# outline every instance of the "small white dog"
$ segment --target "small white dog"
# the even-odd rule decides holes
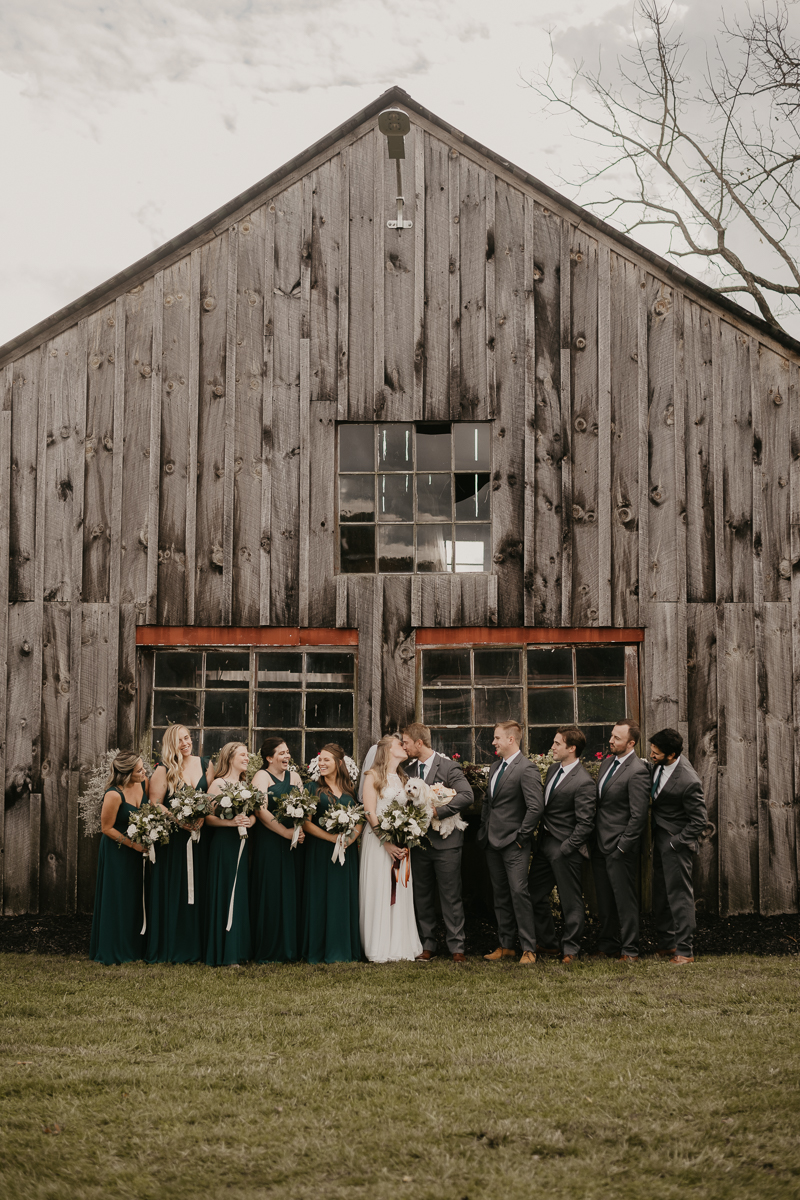
[[[437,795],[433,788],[419,778],[410,778],[405,785],[406,794],[416,804],[423,804],[431,818],[430,825],[444,840],[455,830],[466,830],[468,826],[458,813],[440,820],[433,815],[437,802],[441,804],[447,801],[450,795],[456,795],[455,790],[442,788],[445,795]]]

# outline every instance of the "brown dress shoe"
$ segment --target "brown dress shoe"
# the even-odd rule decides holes
[[[565,954],[561,960],[562,964],[569,965],[574,962],[578,961],[578,955]]]
[[[695,960],[693,956],[688,956],[678,955],[676,952],[668,961],[673,965],[684,965],[694,963]]]
[[[527,951],[522,954],[518,965],[532,965],[536,963],[536,954],[529,951]]]
[[[619,957],[618,961],[622,962],[626,962],[635,964],[639,962],[639,956],[633,956],[624,954]]]
[[[560,955],[560,951],[558,947],[553,948],[541,946],[537,943],[536,950],[537,955],[544,955],[553,957],[557,957]]]
[[[466,957],[463,953],[457,952],[452,955],[452,961],[456,963],[462,963],[466,962]]]
[[[435,955],[435,953],[428,950],[423,950],[421,954],[416,957],[415,961],[419,961],[426,962],[430,961]]]
[[[485,961],[495,962],[507,958],[515,958],[517,953],[512,949],[499,947],[491,953],[483,956]]]

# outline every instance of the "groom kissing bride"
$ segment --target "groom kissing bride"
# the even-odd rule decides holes
[[[416,957],[418,961],[429,961],[437,954],[435,893],[437,886],[446,933],[447,948],[455,963],[465,962],[465,923],[462,893],[461,863],[464,834],[462,821],[444,823],[448,817],[455,817],[474,802],[473,792],[461,769],[455,762],[432,750],[430,729],[423,724],[413,723],[403,730],[402,745],[410,761],[407,768],[410,779],[418,778],[431,788],[438,783],[456,794],[444,798],[444,803],[436,803],[436,817],[441,829],[428,828],[427,843],[414,848],[411,853],[413,896],[417,926],[423,949]]]

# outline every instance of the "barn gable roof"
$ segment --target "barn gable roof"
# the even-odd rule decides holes
[[[729,314],[737,323],[749,326],[754,332],[800,355],[800,341],[773,326],[575,203],[526,171],[463,133],[418,103],[401,88],[393,86],[360,111],[311,146],[204,218],[126,268],[37,324],[0,346],[0,366],[13,361],[53,336],[194,248],[213,239],[232,221],[265,199],[266,195],[291,176],[304,173],[304,169],[374,118],[389,105],[398,104],[528,186],[585,227],[595,229],[632,255],[643,260],[678,287]]]

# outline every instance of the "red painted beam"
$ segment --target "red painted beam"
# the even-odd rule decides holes
[[[456,628],[417,628],[416,633],[416,645],[423,645],[485,644],[532,643],[557,644],[576,643],[631,643],[644,641],[644,631],[640,629],[598,628],[539,628],[460,627]]]
[[[304,646],[354,646],[358,644],[358,631],[347,629],[320,629],[285,627],[162,627],[141,625],[137,627],[136,643],[141,646],[206,646],[245,645]]]

